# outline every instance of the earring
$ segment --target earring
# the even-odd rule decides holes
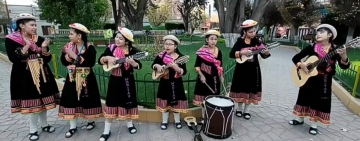
[[[79,38],[77,42],[80,42]]]

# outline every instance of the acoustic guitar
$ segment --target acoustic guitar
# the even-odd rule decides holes
[[[201,134],[200,135],[201,128],[200,131],[198,130],[197,125],[198,125],[196,121],[196,118],[192,116],[188,116],[184,118],[184,120],[187,124],[189,129],[194,131],[194,137],[193,141],[203,141]]]
[[[114,64],[111,62],[107,62],[107,63],[103,65],[103,70],[107,72],[108,72],[116,68],[120,67],[120,64],[124,63],[126,60],[126,58],[130,57],[134,59],[135,60],[140,60],[146,58],[148,56],[148,52],[139,52],[135,54],[127,57],[121,58],[116,60],[115,64]],[[113,58],[115,58],[114,56]]]
[[[255,54],[257,54],[261,53],[264,49],[257,49],[259,50],[251,51],[253,52],[249,55],[241,55],[240,58],[236,58],[236,62],[241,64],[245,62],[250,59],[252,59]],[[276,42],[272,42],[274,43],[271,43],[267,45],[266,46],[267,49],[270,50],[280,47],[280,43]]]
[[[311,56],[306,59],[304,63],[305,64],[306,64],[308,71],[308,73],[304,72],[300,67],[294,66],[291,70],[291,75],[293,83],[297,86],[300,87],[304,85],[310,77],[315,76],[318,74],[317,67],[320,64],[327,61],[335,55],[337,54],[336,50],[332,50],[334,51],[329,52],[326,56],[321,59],[320,59],[316,56]],[[360,40],[360,37],[356,37],[358,38],[353,39],[344,45],[335,47],[335,49],[348,48],[357,48],[356,45],[359,44]]]
[[[169,65],[165,65],[161,66],[163,67],[162,71],[153,70],[152,75],[152,79],[155,80],[167,74],[168,74],[168,68],[170,67],[170,63]],[[176,64],[180,64],[178,65],[184,64],[189,61],[189,56],[187,55],[183,56],[182,56],[175,60],[174,63]]]

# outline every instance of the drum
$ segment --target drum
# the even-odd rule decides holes
[[[234,102],[231,98],[223,96],[217,95],[206,96],[204,103],[204,109],[205,113],[204,118],[203,132],[206,136],[217,139],[224,139],[230,137],[232,133],[233,125],[233,119],[235,106]]]

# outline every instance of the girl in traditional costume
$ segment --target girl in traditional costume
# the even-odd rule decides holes
[[[164,51],[160,52],[153,62],[152,68],[156,71],[160,72],[165,71],[169,71],[165,75],[160,78],[160,82],[158,88],[157,98],[156,103],[156,109],[162,112],[162,122],[160,127],[163,130],[167,129],[169,115],[169,111],[173,111],[174,115],[175,127],[180,130],[182,127],[180,120],[180,113],[188,113],[188,102],[185,93],[182,77],[184,75],[187,73],[186,64],[177,64],[173,62],[185,55],[180,52],[178,48],[180,44],[180,40],[172,35],[168,35],[163,37],[164,43]],[[168,70],[163,70],[164,66],[169,66]]]
[[[30,114],[30,131],[29,138],[31,141],[35,141],[39,139],[38,131],[37,128],[38,120],[40,117],[40,124],[43,132],[51,133],[55,131],[55,128],[47,124],[47,111],[56,107],[55,100],[58,100],[59,96],[59,91],[53,74],[52,73],[48,64],[51,60],[52,56],[49,49],[50,40],[36,35],[37,28],[36,27],[36,17],[27,13],[22,13],[14,18],[13,20],[16,24],[15,32],[6,36],[5,43],[6,50],[9,60],[13,63],[11,72],[10,81],[11,105],[11,112],[14,113],[20,112],[23,114]]]
[[[195,69],[198,74],[198,78],[197,78],[195,86],[193,104],[197,106],[203,106],[203,102],[206,96],[213,95],[220,95],[220,82],[223,82],[223,72],[222,53],[216,45],[220,34],[217,30],[210,30],[205,33],[206,40],[206,44],[202,47],[196,52],[197,56],[195,64]],[[201,123],[204,123],[204,109],[202,109],[202,116]]]
[[[242,116],[246,119],[250,119],[251,115],[249,109],[250,104],[252,103],[256,106],[261,99],[262,95],[262,88],[261,71],[258,59],[258,55],[254,54],[252,59],[248,60],[241,64],[237,63],[235,67],[233,78],[230,91],[230,96],[234,101],[238,103],[238,108],[236,111],[236,117],[242,117]],[[270,57],[269,51],[265,47],[256,37],[256,26],[258,22],[251,20],[246,20],[241,24],[242,31],[241,33],[242,37],[238,38],[237,42],[234,45],[229,55],[229,57],[234,59],[239,58],[243,55],[251,55],[252,51],[264,48],[265,50],[259,55],[264,59]],[[243,107],[244,103],[245,105],[244,110]]]
[[[70,120],[70,128],[68,132],[66,132],[65,137],[68,138],[72,137],[77,130],[77,118],[81,117],[89,121],[86,126],[86,130],[91,130],[95,127],[95,123],[94,119],[99,118],[103,116],[102,108],[99,91],[95,75],[92,69],[96,62],[96,51],[93,45],[88,44],[87,34],[91,32],[83,25],[78,23],[74,23],[69,25],[70,29],[70,33],[69,37],[71,41],[64,46],[63,51],[61,55],[61,60],[62,64],[68,68],[69,72],[66,78],[62,93],[59,110],[59,117],[60,117],[66,120]]]
[[[332,41],[336,38],[337,34],[336,29],[332,26],[328,24],[322,24],[317,27],[316,39],[317,43],[313,45],[309,45],[300,52],[293,57],[292,60],[296,65],[304,71],[307,72],[306,64],[302,63],[302,59],[307,56],[311,56],[315,55],[319,58],[324,58],[328,53],[335,50],[338,54],[324,62],[318,65],[317,69],[319,73],[315,76],[309,78],[305,84],[301,87],[300,87],[297,101],[293,112],[298,118],[289,121],[289,124],[294,125],[300,125],[304,124],[304,117],[310,117],[311,125],[309,131],[310,134],[315,135],[318,133],[317,124],[318,121],[326,125],[330,124],[331,100],[332,88],[331,90],[332,82],[332,78],[335,74],[336,66],[336,62],[338,62],[340,68],[345,70],[349,68],[350,64],[350,60],[348,58],[346,53],[346,49],[336,49]]]
[[[122,64],[119,68],[113,69],[109,79],[106,101],[104,109],[104,115],[106,118],[105,124],[104,131],[100,138],[100,141],[105,141],[109,138],[110,134],[110,130],[113,119],[118,118],[121,120],[127,120],[127,126],[130,134],[135,134],[137,131],[131,119],[138,119],[139,114],[138,109],[136,94],[136,90],[134,74],[134,69],[140,70],[142,68],[142,64],[137,60],[127,57],[133,55],[141,51],[131,45],[134,41],[132,32],[126,28],[119,27],[115,37],[115,44],[111,44],[104,52],[99,59],[99,64],[103,65],[109,62],[115,64],[116,60],[120,58],[126,58],[126,62]]]

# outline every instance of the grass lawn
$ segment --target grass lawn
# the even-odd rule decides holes
[[[152,67],[151,69],[152,60],[142,60],[141,62],[144,67],[140,70],[136,70],[135,73],[137,88],[138,98],[138,102],[142,105],[151,108],[155,106],[154,104],[157,92],[158,85],[158,81],[155,81],[151,79]],[[179,48],[182,53],[190,56],[190,60],[186,64],[188,71],[187,75],[183,77],[186,92],[189,99],[192,99],[195,82],[197,75],[194,68],[194,65],[196,57],[196,52],[203,44],[203,42],[199,42],[188,45],[181,45]],[[103,71],[101,66],[97,64],[94,68],[96,75],[97,75],[98,83],[102,97],[106,97],[108,79],[109,73]],[[224,68],[234,61],[228,57],[228,53],[230,52],[231,48],[226,48],[224,43],[219,43],[218,45],[221,50],[223,54],[223,58]],[[60,56],[62,48],[66,42],[57,42],[51,46],[52,53]],[[59,75],[66,76],[67,71],[65,67],[60,64],[58,64]],[[106,48],[107,47],[97,47],[97,59]],[[139,49],[144,50],[144,47],[138,47]],[[60,63],[59,61],[56,62]]]

